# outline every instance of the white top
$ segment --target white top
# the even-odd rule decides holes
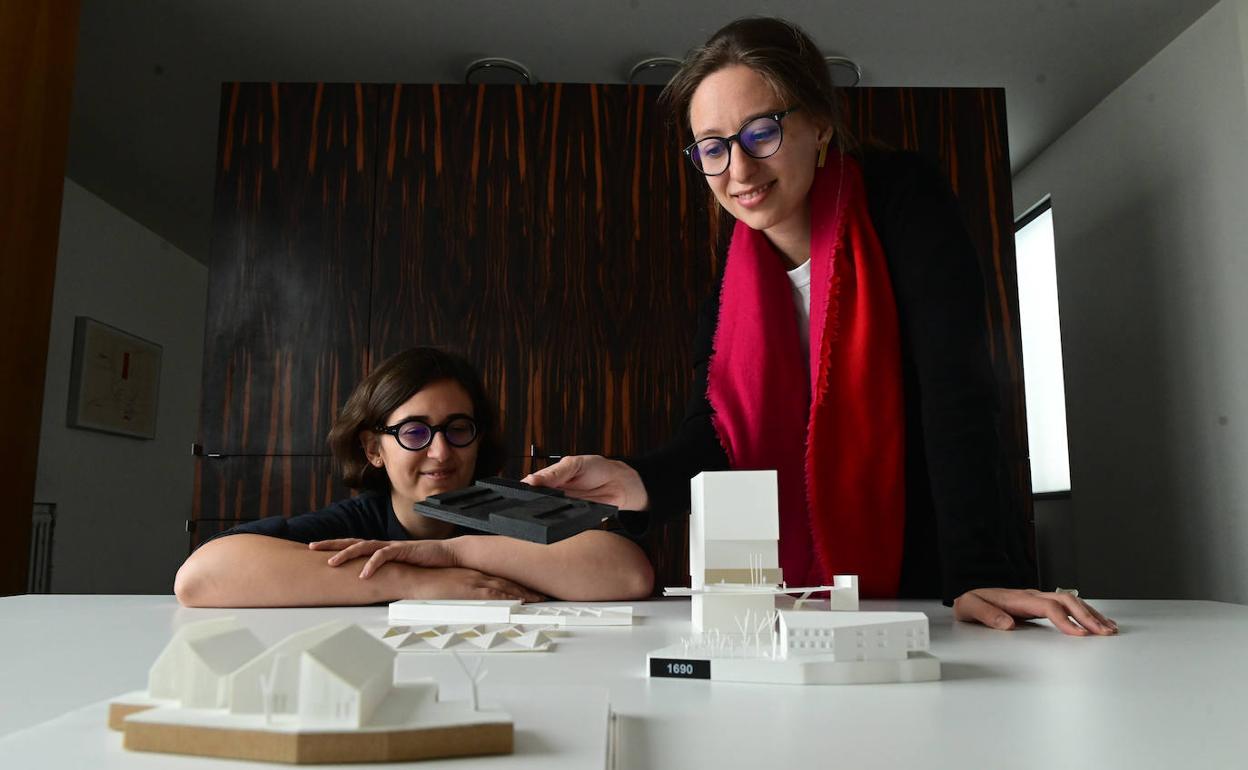
[[[806,353],[803,357],[808,371],[810,367],[809,356],[810,296],[811,270],[811,262],[809,258],[801,265],[786,272],[793,285],[793,294],[802,349]]]

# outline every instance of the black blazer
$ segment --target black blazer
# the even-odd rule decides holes
[[[1007,509],[999,478],[1003,470],[996,426],[1000,398],[988,351],[982,272],[956,200],[941,172],[913,153],[867,151],[861,158],[869,212],[887,259],[900,319],[906,423],[906,518],[900,596],[943,599],[947,605],[968,589],[980,587],[1027,587],[1035,584],[1035,570],[1026,555],[1024,523]],[[719,289],[703,305],[694,344],[694,388],[677,435],[659,451],[626,461],[640,473],[656,516],[673,515],[689,508],[689,479],[704,470],[728,470],[727,459],[711,422],[712,409],[706,397],[708,364],[719,311]]]

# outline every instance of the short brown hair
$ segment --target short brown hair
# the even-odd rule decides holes
[[[390,491],[390,483],[385,470],[369,464],[359,438],[360,433],[382,424],[388,415],[429,384],[445,380],[455,381],[468,393],[473,405],[473,417],[479,428],[479,448],[473,475],[473,480],[498,474],[505,457],[501,438],[497,407],[487,394],[482,379],[473,365],[457,354],[430,347],[416,347],[395,355],[383,362],[358,384],[339,413],[329,434],[328,442],[346,486],[358,490]]]
[[[706,77],[728,66],[744,65],[758,73],[775,91],[782,100],[784,109],[798,107],[814,120],[831,127],[838,146],[845,151],[853,148],[854,143],[843,121],[839,94],[831,79],[825,58],[811,38],[796,25],[783,19],[767,17],[748,17],[733,21],[719,30],[703,45],[690,51],[679,70],[660,95],[660,101],[683,134],[690,134],[689,110],[694,92]]]

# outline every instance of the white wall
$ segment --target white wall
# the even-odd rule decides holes
[[[57,504],[52,590],[59,593],[171,593],[173,576],[188,549],[184,521],[190,514],[194,468],[190,448],[197,431],[207,278],[207,268],[67,178],[64,193],[36,485],[36,501]],[[144,440],[65,427],[75,317],[82,314],[163,346],[156,439]]]
[[[1085,596],[1199,598],[1248,603],[1248,137],[1248,0],[1222,0],[1014,178],[1015,210],[1023,211],[1046,194],[1052,194],[1068,411],[1075,551],[1080,589]]]

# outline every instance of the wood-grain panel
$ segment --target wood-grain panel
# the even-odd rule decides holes
[[[333,459],[326,456],[237,456],[225,458],[198,458],[195,479],[196,500],[200,502],[190,529],[190,548],[194,548],[217,533],[244,521],[273,516],[287,517],[320,509],[351,494],[335,473]]]
[[[592,85],[543,85],[542,113],[537,132],[538,229],[535,235],[536,289],[532,420],[540,448],[549,454],[596,453],[627,456],[653,448],[670,436],[687,399],[691,377],[690,341],[699,305],[710,292],[715,264],[708,257],[704,182],[690,173],[655,104],[658,88]]]
[[[584,453],[629,456],[657,447],[672,435],[689,394],[692,375],[690,341],[699,306],[710,291],[718,255],[708,245],[704,183],[673,150],[678,141],[655,106],[659,88],[557,84],[542,86],[541,113],[536,127],[537,229],[534,235],[536,321],[534,326],[530,424],[540,453],[554,455]],[[645,546],[656,568],[658,586],[687,582],[687,525],[680,517],[655,528]]]
[[[376,132],[376,87],[353,84],[232,84],[223,86],[207,312],[200,442],[211,452],[263,454],[325,452],[325,435],[341,402],[364,373],[367,356]]]
[[[529,410],[529,372],[533,330],[532,243],[535,236],[533,151],[529,125],[535,112],[535,89],[517,86],[394,86],[384,87],[380,95],[376,227],[370,334],[372,356],[378,361],[414,345],[433,345],[461,352],[480,369],[488,390],[498,398],[508,453],[515,458],[526,456],[531,439],[526,421]],[[509,463],[511,473],[524,469],[518,461]]]

